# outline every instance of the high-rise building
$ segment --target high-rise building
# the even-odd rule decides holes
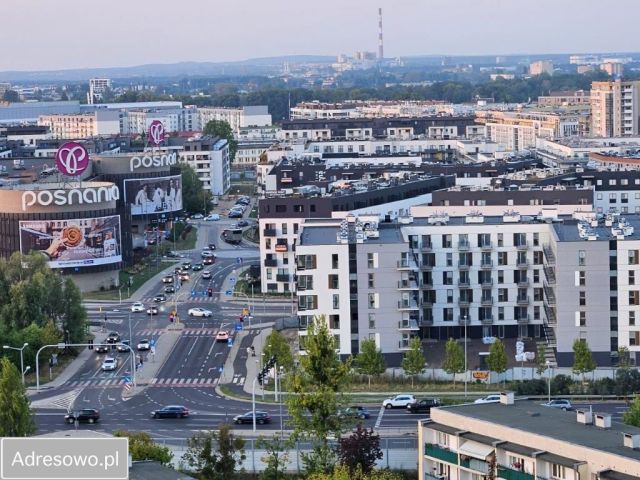
[[[640,122],[640,81],[628,81],[614,80],[616,81],[593,82],[591,90],[591,101],[592,125],[591,132],[592,136],[606,137],[629,136],[638,135]]]
[[[548,60],[539,60],[541,61],[532,62],[530,65],[530,75],[538,75],[545,74],[552,75],[554,67],[553,62]]]
[[[89,91],[87,97],[88,104],[93,104],[102,101],[104,92],[111,87],[111,80],[104,78],[92,78],[89,82]]]

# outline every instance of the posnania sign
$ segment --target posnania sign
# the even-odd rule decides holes
[[[55,164],[59,172],[66,176],[79,176],[86,170],[89,165],[89,155],[86,149],[82,144],[75,142],[66,142],[58,148],[55,157]]]
[[[53,205],[60,206],[90,204],[120,200],[120,193],[117,185],[113,185],[94,188],[95,187],[68,189],[29,191],[22,192],[22,210],[26,212],[29,207],[36,205],[41,206],[48,206]]]
[[[130,158],[130,171],[132,172],[139,168],[144,168],[168,166],[177,165],[177,156],[176,151],[172,153],[159,155],[152,155],[134,156]]]
[[[150,125],[148,131],[148,139],[149,143],[152,143],[157,146],[161,144],[164,140],[165,136],[165,129],[163,123],[159,120],[153,120]]]

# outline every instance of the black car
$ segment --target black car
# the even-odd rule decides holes
[[[123,340],[119,343],[121,343],[121,345],[118,345],[116,348],[118,352],[128,352],[129,350],[130,341],[128,340]]]
[[[98,422],[100,418],[100,412],[96,409],[84,409],[74,412],[70,412],[65,415],[65,423],[73,424],[76,420],[80,423],[88,423],[92,424]]]
[[[106,353],[109,351],[109,347],[106,345],[102,344],[100,345],[96,345],[94,349],[97,354]]]
[[[441,405],[439,399],[423,399],[419,401],[408,405],[407,404],[407,409],[408,413],[417,414],[430,414],[430,410]]]
[[[175,293],[176,290],[174,286],[166,286],[164,290],[165,293]]]
[[[245,220],[241,220],[237,222],[237,227],[241,228],[242,227],[247,227],[249,224],[249,222]]]
[[[205,267],[201,264],[196,264],[192,266],[192,270],[195,271],[199,271],[203,269]]]
[[[153,300],[154,302],[159,303],[166,302],[167,298],[166,295],[162,294],[159,294],[155,296]]]
[[[209,250],[216,250],[216,245],[213,243],[209,243],[208,246]]]
[[[206,265],[210,265],[215,263],[215,257],[205,257],[203,260],[203,264]]]
[[[106,340],[106,343],[116,343],[120,341],[120,335],[116,332],[110,332]]]
[[[174,274],[178,274],[182,271],[181,266],[180,268],[179,266],[174,268]]]
[[[359,406],[351,406],[344,409],[342,413],[344,416],[362,419],[370,419],[370,412],[365,407]]]
[[[161,409],[153,411],[151,413],[152,418],[156,419],[161,418],[185,418],[189,416],[189,411],[186,407],[178,405],[169,405],[171,406],[166,406]]]
[[[251,411],[244,414],[235,416],[233,420],[235,424],[253,424],[253,412]],[[271,416],[267,412],[261,411],[255,411],[256,423],[262,425],[262,424],[271,423]]]
[[[243,217],[243,213],[241,211],[235,210],[231,210],[228,214],[228,218],[241,218]]]
[[[191,263],[190,261],[186,261],[182,263],[182,269],[183,271],[188,270],[191,268]]]

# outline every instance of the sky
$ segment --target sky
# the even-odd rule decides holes
[[[640,37],[636,33],[640,4],[638,0],[260,0],[110,0],[99,2],[88,0],[1,0],[0,55],[0,70],[51,70],[91,67],[111,67],[186,61],[231,61],[262,57],[298,54],[334,55],[362,50],[377,51],[377,8],[383,7],[385,57],[416,55],[477,55],[640,51]]]

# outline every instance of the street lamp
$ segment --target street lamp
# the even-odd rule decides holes
[[[13,347],[6,345],[3,346],[3,349],[15,350],[20,352],[21,371],[22,381],[23,386],[25,383],[25,375],[26,371],[24,367],[23,355],[23,351],[29,344],[25,342],[21,348]],[[27,370],[30,368],[28,366]]]
[[[464,328],[464,371],[465,369],[464,378],[464,392],[465,398],[467,398],[468,386],[468,381],[467,358],[467,315],[463,316]]]
[[[551,402],[551,376],[552,374],[550,362],[551,361],[547,360],[546,359],[545,364],[549,372],[547,376],[548,382],[548,401]]]

